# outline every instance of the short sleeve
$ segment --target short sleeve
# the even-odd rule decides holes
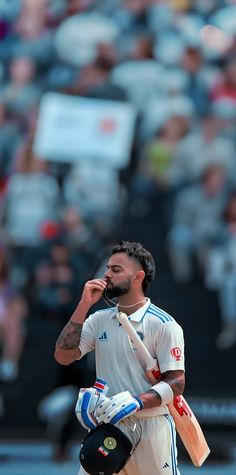
[[[82,328],[81,338],[79,348],[81,352],[81,355],[80,359],[86,354],[94,350],[95,346],[95,331],[96,319],[95,314],[91,314],[85,321]]]
[[[158,361],[160,367],[161,373],[168,371],[175,370],[185,370],[184,344],[184,338],[183,331],[180,325],[174,321],[163,324],[157,335],[156,342],[156,349],[155,349]]]

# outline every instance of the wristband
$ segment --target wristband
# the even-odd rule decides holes
[[[144,407],[143,401],[137,396],[133,396],[135,400],[136,399],[137,400],[140,406],[140,410],[142,410]]]
[[[169,384],[163,381],[160,382],[150,388],[153,390],[161,397],[162,405],[165,405],[169,403],[174,400],[174,395],[172,389]]]

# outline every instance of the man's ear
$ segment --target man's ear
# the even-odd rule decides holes
[[[141,285],[145,277],[145,273],[144,270],[139,270],[136,274],[135,278],[136,282],[140,284]]]

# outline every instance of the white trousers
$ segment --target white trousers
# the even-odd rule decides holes
[[[169,414],[155,417],[139,419],[142,426],[142,437],[136,449],[123,469],[119,473],[119,475],[180,475],[177,465],[176,432],[172,417]],[[78,475],[88,475],[81,466]]]

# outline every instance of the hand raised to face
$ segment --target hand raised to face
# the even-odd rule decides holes
[[[83,291],[81,300],[89,306],[91,306],[100,300],[100,299],[103,295],[104,291],[107,287],[107,283],[105,279],[92,279],[94,280],[90,280],[85,283]]]

